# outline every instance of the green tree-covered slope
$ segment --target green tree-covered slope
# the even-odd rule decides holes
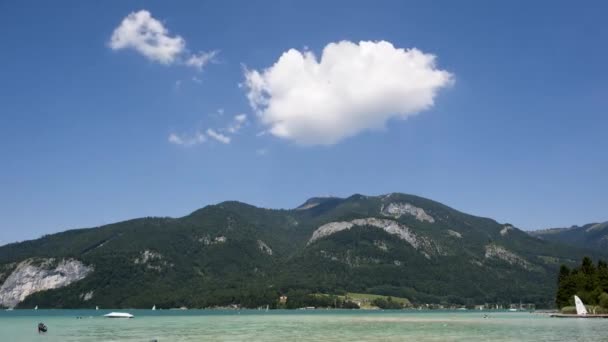
[[[294,210],[265,209],[238,202],[225,202],[203,208],[181,218],[141,218],[93,228],[73,230],[0,247],[0,297],[23,271],[25,261],[52,258],[56,260],[77,260],[94,269],[82,279],[63,287],[33,293],[19,303],[19,307],[152,307],[207,307],[239,304],[248,307],[275,306],[281,293],[301,301],[309,293],[343,294],[347,292],[368,293],[407,298],[416,303],[455,303],[459,304],[525,302],[548,306],[553,305],[556,286],[555,280],[560,264],[573,265],[585,255],[597,256],[602,253],[572,248],[532,236],[508,224],[500,224],[491,219],[468,215],[431,200],[403,193],[379,196],[354,195],[348,198],[312,198]]]

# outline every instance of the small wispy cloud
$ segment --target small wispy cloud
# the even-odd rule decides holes
[[[226,129],[228,132],[233,134],[238,132],[243,126],[246,122],[247,118],[247,114],[239,114],[234,117],[233,121]]]
[[[179,135],[175,133],[171,133],[168,138],[168,142],[173,144],[182,146],[187,147],[198,145],[203,143],[208,140],[203,133],[198,131],[192,135]]]
[[[176,80],[174,84],[174,89],[175,91],[179,91],[181,89],[182,81],[180,80]]]
[[[231,138],[228,136],[218,132],[213,129],[207,129],[206,133],[210,138],[215,139],[215,140],[224,144],[228,144],[231,142]]]
[[[193,67],[199,70],[199,71],[203,69],[203,67],[212,62],[219,51],[215,50],[208,52],[199,52],[199,54],[193,54],[185,61],[186,65]]]
[[[256,155],[260,156],[264,156],[268,154],[269,150],[265,148],[261,148],[256,150]]]
[[[245,114],[239,114],[235,116],[235,120],[238,122],[242,123],[247,120],[246,119],[247,115]]]
[[[209,128],[204,131],[197,130],[196,133],[191,135],[171,133],[169,136],[168,141],[173,144],[187,147],[197,145],[203,143],[208,140],[211,139],[223,144],[230,144],[233,136],[241,130],[247,122],[247,114],[237,114],[232,119],[227,126],[219,128]],[[214,114],[220,116],[224,116],[224,109],[219,107]]]

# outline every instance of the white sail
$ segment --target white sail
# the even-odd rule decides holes
[[[99,310],[99,308],[100,307],[96,306],[95,310]]]
[[[152,310],[156,310],[156,306],[154,305],[152,308]]]
[[[34,309],[34,310],[38,310],[38,306],[36,305]]]
[[[576,307],[577,315],[581,315],[583,316],[587,315],[587,311],[582,301],[579,297],[575,295],[574,298]]]

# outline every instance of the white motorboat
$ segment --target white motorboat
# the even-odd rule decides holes
[[[104,317],[109,318],[133,318],[134,316],[128,313],[114,312],[112,312],[105,315],[104,316]]]

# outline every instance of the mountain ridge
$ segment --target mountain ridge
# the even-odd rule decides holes
[[[582,226],[575,225],[567,228],[551,228],[538,230],[528,232],[533,236],[550,241],[563,243],[567,245],[585,248],[600,251],[604,251],[608,250],[608,221],[600,222],[586,224]]]
[[[12,293],[32,284],[21,284],[31,278],[19,276],[26,264],[53,265],[64,260],[79,262],[93,270],[85,276],[56,288],[46,288],[35,291],[16,305],[20,307],[87,307],[94,304],[103,307],[209,307],[236,304],[248,307],[267,305],[276,306],[279,295],[284,294],[303,303],[307,293],[374,293],[406,298],[419,303],[460,303],[507,302],[516,298],[546,306],[551,306],[555,289],[555,277],[560,264],[576,264],[585,254],[600,258],[603,254],[539,239],[509,224],[501,224],[492,219],[467,214],[435,201],[414,195],[393,193],[377,196],[355,194],[345,198],[312,197],[294,209],[266,209],[236,201],[227,201],[203,207],[179,218],[147,217],[129,220],[93,228],[70,230],[0,247],[0,306],[3,293]],[[53,268],[40,269],[39,276],[54,273]],[[11,289],[5,283],[11,277]]]

